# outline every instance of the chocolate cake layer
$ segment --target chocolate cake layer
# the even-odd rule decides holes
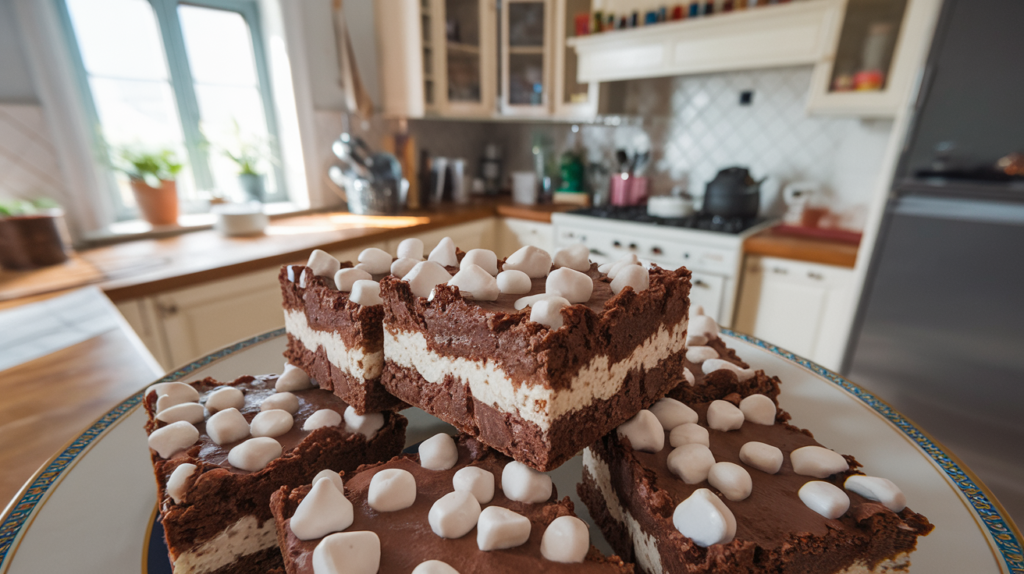
[[[457,287],[438,285],[431,300],[413,295],[408,284],[391,276],[381,281],[385,310],[385,372],[381,380],[391,394],[421,408],[540,471],[555,468],[585,446],[658,399],[683,380],[681,352],[685,343],[688,307],[689,270],[670,271],[655,267],[650,273],[650,287],[638,293],[629,288],[612,297],[605,276],[595,280],[595,294],[587,304],[563,308],[564,327],[554,330],[530,320],[530,309],[511,310],[512,297],[489,304],[463,299]],[[600,276],[592,265],[591,277]]]
[[[744,424],[740,429],[726,432],[709,430],[711,450],[717,462],[731,462],[745,467],[753,480],[752,495],[741,501],[722,500],[733,514],[738,524],[733,542],[701,548],[674,528],[672,518],[676,506],[701,487],[719,493],[706,481],[690,486],[669,471],[666,461],[672,451],[666,436],[666,447],[657,453],[635,451],[612,432],[584,451],[585,474],[578,492],[615,550],[648,573],[728,571],[759,572],[807,572],[882,571],[904,567],[919,538],[933,529],[925,517],[907,508],[898,513],[847,490],[852,505],[840,519],[827,519],[807,507],[798,496],[799,488],[815,478],[794,474],[789,453],[800,447],[818,445],[810,432],[785,423],[789,415],[779,410],[776,425]],[[743,465],[738,455],[741,446],[750,440],[774,445],[785,453],[781,470],[774,476]],[[842,488],[844,480],[860,466],[854,458],[847,455],[850,471],[824,479]],[[705,427],[707,404],[692,405]]]
[[[303,369],[323,387],[331,390],[360,413],[397,409],[403,406],[387,394],[379,383],[383,362],[383,309],[381,305],[363,306],[349,300],[348,293],[334,289],[333,279],[315,276],[310,268],[302,266],[287,266],[282,268],[279,274],[289,346],[286,355],[289,362]],[[343,268],[351,267],[350,262],[341,263]],[[305,274],[305,288],[300,284]]]
[[[218,446],[205,431],[205,422],[194,425],[199,432],[199,439],[193,446],[166,459],[151,451],[158,489],[161,518],[169,551],[177,572],[213,572],[234,563],[239,558],[273,544],[274,537],[268,503],[271,493],[281,486],[303,484],[322,469],[352,470],[363,464],[387,460],[401,452],[404,445],[407,419],[394,413],[384,413],[384,426],[369,440],[357,433],[348,433],[343,425],[307,431],[301,430],[305,420],[317,410],[330,409],[343,415],[347,405],[328,391],[314,388],[293,392],[299,403],[292,428],[276,438],[284,453],[261,470],[252,472],[233,467],[226,461],[231,448],[249,438]],[[191,384],[200,394],[200,402],[204,404],[209,393],[220,387],[231,386],[244,391],[245,405],[239,411],[250,422],[260,411],[262,401],[273,394],[277,375],[256,376],[245,376],[229,383],[221,383],[209,378]],[[183,463],[195,464],[197,468],[187,482],[186,494],[179,505],[166,493],[167,480],[176,468]],[[144,402],[149,418],[145,428],[148,434],[165,425],[155,418],[156,393],[150,393]]]
[[[605,558],[592,545],[585,562],[572,564],[549,561],[540,553],[540,543],[545,529],[555,518],[573,514],[573,504],[567,497],[558,501],[556,491],[547,502],[536,504],[516,502],[505,497],[500,487],[502,470],[509,460],[464,435],[459,441],[459,460],[453,468],[443,471],[426,470],[420,466],[416,455],[403,455],[383,464],[363,468],[344,479],[345,493],[354,506],[354,522],[346,531],[373,531],[380,537],[381,551],[380,574],[407,574],[425,560],[442,560],[463,574],[481,573],[576,572],[626,573],[633,570],[616,557]],[[492,473],[496,483],[494,499],[483,507],[501,506],[527,517],[531,522],[530,536],[525,544],[510,549],[479,551],[476,528],[458,539],[445,539],[434,534],[428,522],[428,514],[433,503],[453,490],[453,475],[465,466],[476,466]],[[290,518],[311,488],[308,484],[296,489],[283,488],[273,494],[271,503],[287,574],[312,574],[311,555],[321,539],[301,541],[291,531]],[[416,498],[413,506],[393,512],[378,512],[367,504],[367,493],[372,476],[383,469],[402,469],[412,473],[416,482]]]

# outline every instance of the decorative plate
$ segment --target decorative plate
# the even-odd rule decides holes
[[[855,454],[867,473],[892,479],[904,490],[911,508],[926,515],[937,527],[933,533],[921,540],[912,558],[912,572],[1024,573],[1020,533],[986,487],[955,457],[883,401],[828,370],[757,339],[724,331],[729,343],[750,364],[782,379],[781,405],[793,415],[793,424],[813,430],[818,441],[840,452]],[[139,392],[113,408],[57,454],[23,488],[0,517],[0,574],[51,572],[101,573],[120,572],[170,572],[158,530],[154,531],[155,489],[143,425],[146,419]],[[161,381],[193,381],[209,376],[228,381],[240,375],[279,372],[285,343],[282,331],[274,331],[236,344],[205,357],[165,376]],[[584,506],[577,500],[574,488],[580,474],[579,456],[552,473],[560,495],[571,495],[582,518],[589,520]],[[409,409],[409,445],[450,427],[417,409]],[[605,553],[609,550],[595,528],[595,542]]]

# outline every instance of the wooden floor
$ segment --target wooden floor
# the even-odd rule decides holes
[[[118,403],[160,376],[159,367],[126,325],[120,321],[117,327],[84,341],[0,372],[0,497],[0,509],[5,508],[27,480],[66,444],[75,438],[89,425]]]

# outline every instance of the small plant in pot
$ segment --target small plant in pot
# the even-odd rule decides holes
[[[48,199],[18,200],[0,200],[0,266],[14,270],[30,269],[57,264],[67,260],[66,242],[66,231],[63,220],[63,212],[57,203]]]
[[[244,136],[238,123],[233,121],[233,141],[231,145],[223,147],[223,154],[237,166],[239,185],[248,200],[264,202],[266,198],[266,193],[263,168],[265,163],[272,160],[269,142],[266,138],[251,134]]]
[[[171,225],[177,223],[178,213],[178,201],[176,183],[176,177],[183,166],[172,149],[149,150],[136,147],[126,147],[115,150],[115,168],[128,176],[135,199],[143,218],[152,225]]]

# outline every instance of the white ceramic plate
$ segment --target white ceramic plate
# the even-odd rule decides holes
[[[935,532],[921,540],[912,560],[914,572],[1024,573],[1020,533],[990,493],[964,465],[888,405],[826,369],[756,339],[725,332],[729,342],[748,363],[782,379],[781,405],[793,415],[793,423],[812,430],[819,441],[835,450],[856,455],[867,473],[893,479],[904,491],[911,507],[936,524]],[[0,573],[152,573],[169,571],[158,536],[151,531],[156,505],[154,484],[143,425],[146,419],[139,392],[114,408],[49,461],[15,498],[0,520]],[[161,381],[191,381],[210,376],[221,380],[281,370],[285,340],[280,330],[233,345],[165,376]],[[408,445],[450,427],[417,409],[409,409]],[[571,494],[581,515],[589,519],[574,493],[580,470],[579,456],[552,473],[560,495]],[[604,540],[594,540],[607,553]]]

